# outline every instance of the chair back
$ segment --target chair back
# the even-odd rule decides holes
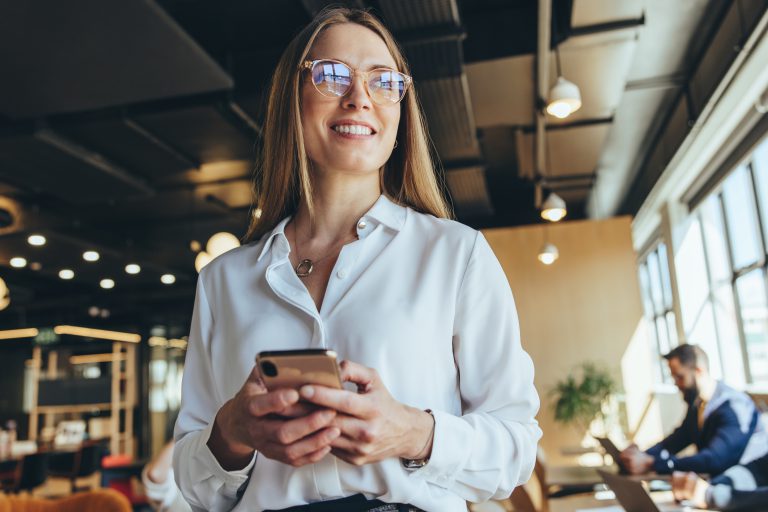
[[[100,463],[103,452],[103,445],[99,442],[90,442],[88,443],[83,443],[77,454],[76,459],[74,475],[76,477],[84,477],[92,475],[100,469]]]
[[[29,491],[41,485],[46,481],[48,474],[48,464],[49,454],[46,452],[39,452],[37,453],[25,455],[20,461],[19,476],[15,484],[15,491]]]

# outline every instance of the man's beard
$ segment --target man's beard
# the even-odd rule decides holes
[[[683,397],[685,401],[689,406],[694,404],[694,403],[699,396],[699,389],[695,380],[690,387],[686,388],[683,392]]]

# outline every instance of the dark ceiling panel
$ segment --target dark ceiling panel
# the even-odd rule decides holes
[[[73,203],[102,202],[145,196],[151,193],[151,189],[140,180],[96,155],[84,153],[79,157],[64,149],[66,142],[49,133],[38,132],[34,135],[26,135],[0,138],[0,179],[34,192],[59,197]]]
[[[215,106],[198,106],[164,112],[157,112],[133,115],[139,124],[170,144],[202,163],[253,158],[254,154],[253,150],[255,139],[250,139],[229,122]]]
[[[0,112],[15,118],[39,116],[55,113],[88,110],[161,98],[227,89],[233,87],[232,79],[164,11],[151,1],[105,2],[101,0],[28,0],[21,2],[0,2],[0,69],[4,78],[0,82]]]
[[[197,167],[197,163],[152,135],[139,124],[125,118],[112,118],[91,122],[75,123],[59,126],[55,129],[67,136],[101,153],[123,166],[151,180]]]
[[[456,0],[423,0],[416,2],[412,0],[379,0],[379,4],[390,29],[396,31],[409,30],[426,26],[441,25],[457,25],[459,21],[458,11]]]

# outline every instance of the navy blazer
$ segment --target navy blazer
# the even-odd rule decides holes
[[[709,410],[706,414],[702,429],[698,425],[698,411],[700,406],[698,401],[689,407],[683,423],[661,442],[652,447],[646,452],[655,458],[653,468],[658,473],[665,474],[674,471],[690,471],[717,476],[730,467],[738,464],[758,423],[759,413],[751,400],[745,401],[745,395],[719,382]],[[697,448],[697,454],[686,457],[676,457],[675,454],[694,443]]]

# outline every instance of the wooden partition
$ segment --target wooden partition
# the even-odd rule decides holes
[[[649,350],[645,337],[635,255],[632,244],[629,216],[596,221],[575,221],[556,224],[484,230],[484,234],[501,263],[514,293],[520,318],[523,345],[533,358],[536,370],[535,382],[543,402],[538,418],[544,433],[542,444],[551,465],[572,462],[561,453],[562,447],[579,445],[580,439],[575,430],[554,423],[549,390],[579,363],[589,360],[598,362],[611,369],[626,388],[630,426],[642,414],[653,384]],[[558,246],[560,257],[553,265],[545,266],[536,257],[545,239]]]

